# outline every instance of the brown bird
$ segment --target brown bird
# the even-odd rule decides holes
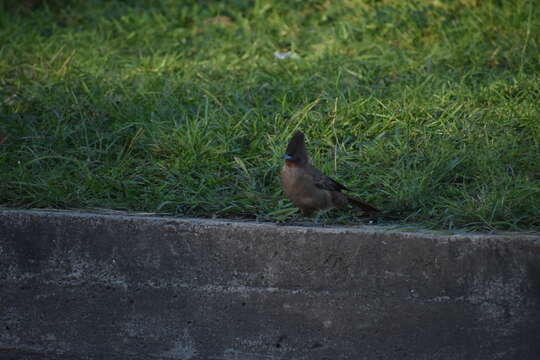
[[[281,175],[282,185],[284,192],[294,205],[299,208],[303,215],[307,216],[311,215],[314,211],[328,209],[336,207],[341,207],[348,204],[354,205],[369,213],[378,212],[378,209],[358,199],[348,196],[340,191],[349,189],[324,174],[310,163],[305,147],[304,136],[302,132],[298,131],[291,139],[284,155],[285,163],[281,171]]]

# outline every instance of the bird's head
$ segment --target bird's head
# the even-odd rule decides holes
[[[309,159],[305,148],[304,135],[301,131],[297,131],[291,139],[287,147],[286,152],[282,157],[286,162],[287,164],[300,166],[306,164]]]

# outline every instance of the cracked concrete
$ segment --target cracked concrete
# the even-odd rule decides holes
[[[231,359],[355,359],[540,359],[540,237],[529,235],[432,235],[391,231],[378,227],[304,227],[215,220],[103,215],[61,212],[0,210],[0,358],[13,359]]]

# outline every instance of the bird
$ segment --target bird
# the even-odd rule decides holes
[[[316,211],[342,207],[348,204],[353,205],[370,214],[380,212],[377,208],[358,199],[342,192],[343,190],[350,191],[347,187],[327,176],[311,164],[305,146],[305,136],[301,131],[297,131],[293,136],[289,142],[285,154],[281,157],[285,160],[281,172],[281,181],[283,190],[285,194],[289,199],[300,211],[305,216],[310,216]]]

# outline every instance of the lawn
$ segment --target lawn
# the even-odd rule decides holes
[[[51,1],[31,9],[0,2],[0,206],[13,208],[110,209],[184,216],[238,218],[290,222],[296,210],[280,190],[279,172],[286,143],[296,129],[305,131],[308,149],[315,165],[385,212],[385,216],[369,220],[353,209],[333,210],[325,216],[328,223],[356,224],[368,221],[425,227],[438,230],[513,231],[540,231],[540,8],[535,1],[440,1],[239,1]]]

